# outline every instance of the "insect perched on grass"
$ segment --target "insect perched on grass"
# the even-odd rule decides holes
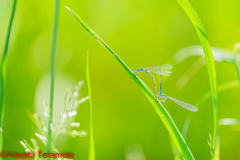
[[[181,101],[166,95],[167,94],[162,94],[162,75],[169,76],[172,72],[168,70],[172,69],[172,65],[171,64],[167,64],[159,66],[153,65],[153,64],[147,68],[135,69],[134,71],[139,74],[139,72],[143,72],[147,73],[152,77],[154,84],[156,100],[160,102],[166,102],[167,99],[169,99],[171,100],[182,107],[188,110],[195,112],[198,110],[197,107],[194,106],[185,102],[183,102]],[[158,94],[156,91],[156,83],[154,78],[151,72],[154,73],[155,73],[160,75],[160,90]]]
[[[158,98],[156,88],[156,83],[154,78],[152,74],[151,75],[151,71],[153,73],[159,74],[160,76],[160,95],[162,92],[162,82],[161,84],[162,75],[169,76],[170,76],[170,75],[172,72],[168,70],[172,69],[172,65],[171,64],[167,64],[159,66],[157,66],[153,64],[151,65],[147,68],[135,69],[134,70],[136,73],[141,74],[138,72],[143,72],[147,73],[152,77],[154,84],[155,92],[156,100],[159,101]]]

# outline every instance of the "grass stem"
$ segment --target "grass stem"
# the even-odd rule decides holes
[[[211,89],[212,98],[213,106],[214,120],[213,139],[212,149],[213,151],[212,155],[212,159],[214,159],[214,157],[218,157],[215,153],[214,151],[217,143],[218,131],[218,106],[217,101],[218,103],[217,94],[217,86],[216,73],[215,64],[209,41],[208,40],[206,33],[202,24],[196,12],[189,2],[188,0],[178,0],[179,3],[185,11],[189,17],[193,24],[197,32],[202,45],[206,61],[210,83]]]
[[[14,0],[13,2],[12,11],[8,27],[4,49],[2,57],[1,65],[0,82],[1,80],[0,87],[0,130],[1,128],[0,135],[0,152],[2,151],[3,147],[3,137],[2,133],[3,117],[4,107],[5,89],[5,85],[6,75],[7,65],[8,51],[10,39],[11,29],[12,31],[12,25],[15,13],[16,8],[17,0]],[[2,159],[1,157],[0,159]]]
[[[87,59],[86,70],[86,74],[87,90],[89,98],[88,102],[89,110],[89,114],[90,130],[90,136],[89,151],[89,158],[87,159],[91,160],[95,160],[95,148],[94,143],[93,128],[92,110],[92,100],[91,91],[90,78],[89,63],[89,54],[87,54]]]
[[[51,52],[51,56],[50,73],[51,80],[50,83],[50,101],[49,106],[50,110],[49,113],[48,130],[48,140],[47,149],[47,153],[49,153],[51,152],[52,140],[52,134],[51,127],[53,119],[53,108],[54,96],[54,92],[55,74],[55,69],[56,51],[57,36],[58,28],[58,24],[59,12],[59,8],[60,0],[56,0],[55,3],[55,14],[53,28],[52,41]]]
[[[237,71],[239,82],[240,84],[240,72],[239,61],[238,50],[240,47],[240,43],[236,43],[238,44],[235,44],[234,48],[235,56],[235,63]]]

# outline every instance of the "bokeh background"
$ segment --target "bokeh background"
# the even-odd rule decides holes
[[[146,160],[173,159],[169,135],[164,125],[143,93],[119,63],[87,33],[67,10],[64,6],[68,6],[81,16],[88,25],[103,39],[111,46],[114,50],[132,69],[146,67],[152,64],[159,65],[171,62],[173,55],[182,48],[200,44],[197,34],[189,19],[177,1],[143,0],[61,0],[57,50],[57,67],[55,105],[55,113],[61,110],[64,98],[64,93],[67,87],[71,88],[80,80],[85,79],[86,54],[89,50],[90,60],[90,72],[92,89],[94,134],[97,160],[126,160],[126,154],[135,146],[141,150]],[[41,116],[43,106],[40,101],[49,99],[49,78],[51,35],[54,11],[54,1],[44,0],[31,1],[27,0],[18,0],[10,43],[6,87],[6,103],[3,128],[4,144],[3,151],[25,152],[19,142],[23,139],[29,141],[30,137],[36,138],[35,134],[37,130],[25,112],[25,107],[32,112],[38,112]],[[198,13],[207,33],[211,46],[232,50],[235,43],[240,42],[240,14],[239,10],[240,2],[236,0],[203,0],[189,0]],[[178,81],[199,57],[190,57],[179,63],[174,65],[173,72],[170,77],[164,77],[163,92],[176,98],[195,105],[210,88],[206,65],[182,88],[178,85]],[[213,116],[211,99],[208,99],[195,115],[190,125],[186,141],[196,159],[210,159],[210,152],[207,142],[208,136],[213,130]],[[240,148],[239,127],[219,126],[220,144],[220,159],[240,159]],[[73,138],[61,134],[55,143],[58,149],[63,152],[69,151],[75,153],[75,160],[86,160],[88,156],[89,142],[89,136]],[[219,118],[239,118],[240,109],[239,104],[239,87],[219,93]],[[13,0],[0,0],[0,54],[2,54]],[[237,80],[237,73],[234,63],[216,62],[218,84]],[[163,104],[170,113],[180,131],[190,112],[169,101]],[[88,109],[87,102],[79,106],[76,121],[82,123],[79,129],[89,132]],[[147,75],[141,73],[141,78],[153,89],[152,79]],[[81,96],[87,96],[85,85],[81,92]],[[37,143],[45,150],[40,141]]]

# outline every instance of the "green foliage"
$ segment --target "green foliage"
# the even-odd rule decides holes
[[[52,136],[52,132],[51,127],[53,119],[53,109],[54,93],[55,75],[55,66],[56,52],[57,34],[58,30],[58,26],[59,10],[60,0],[55,0],[55,14],[53,28],[52,38],[51,55],[50,73],[51,77],[50,84],[50,102],[49,107],[50,105],[49,112],[48,130],[48,142],[49,142],[47,146],[47,153],[51,153]]]
[[[52,134],[51,141],[47,141],[49,140],[46,138],[48,134],[48,130],[46,125],[44,122],[37,113],[31,114],[27,109],[26,111],[29,117],[33,122],[38,129],[40,133],[35,133],[35,136],[46,146],[53,146],[52,147],[52,151],[57,152],[59,152],[53,144],[53,142],[54,141],[55,141],[60,133],[68,135],[72,137],[82,137],[87,135],[88,134],[84,131],[78,131],[74,129],[80,127],[80,124],[76,122],[72,122],[71,118],[77,115],[77,110],[79,105],[88,100],[88,96],[81,99],[78,99],[79,92],[83,85],[83,81],[80,81],[74,88],[73,90],[67,89],[64,100],[64,108],[63,112],[60,113],[59,116],[58,120],[54,120],[57,122],[53,122],[50,129]],[[33,152],[38,153],[36,152],[41,150],[37,144],[37,141],[33,138],[31,138],[32,146],[28,144],[26,140],[20,141],[21,145],[22,145],[26,152]],[[45,108],[43,115],[48,118],[50,109],[48,104],[44,101],[43,104]],[[48,143],[52,143],[51,145]]]
[[[95,148],[94,143],[93,126],[92,109],[92,103],[91,88],[90,79],[89,62],[89,54],[87,54],[87,58],[86,71],[86,77],[87,89],[89,98],[88,102],[89,110],[89,115],[90,131],[90,135],[89,152],[89,158],[87,159],[91,160],[95,160]]]
[[[2,58],[1,64],[0,77],[0,131],[1,129],[0,136],[0,151],[2,151],[3,145],[2,129],[3,119],[4,106],[5,90],[5,83],[6,77],[7,65],[8,51],[10,39],[11,29],[12,31],[12,25],[15,13],[17,0],[14,0],[12,8],[12,11],[8,28],[5,44],[3,53]],[[2,159],[1,156],[0,159]]]
[[[195,56],[199,56],[204,57],[204,53],[203,48],[201,45],[195,45],[193,46],[189,46],[181,49],[174,54],[172,58],[174,64],[175,63],[180,63],[187,59],[188,58]],[[221,48],[215,47],[211,47],[213,57],[216,62],[222,62],[231,63],[235,63],[236,59],[239,60],[239,54],[235,54],[235,56],[232,54],[235,53],[231,50],[229,50]]]
[[[210,151],[207,141],[210,132],[214,139],[211,94],[204,53],[195,30],[184,11],[176,1],[116,0],[118,1],[106,0],[85,1],[73,0],[71,1],[60,1],[58,30],[56,50],[56,71],[53,122],[55,127],[58,122],[58,116],[65,106],[63,98],[65,87],[75,85],[77,80],[85,78],[86,72],[85,64],[86,60],[86,51],[90,50],[90,68],[93,111],[95,149],[97,159],[122,159],[131,160],[139,159],[141,153],[142,160],[174,159],[170,146],[176,142],[169,143],[169,136],[165,126],[136,84],[122,66],[85,32],[78,23],[63,6],[66,5],[79,12],[85,21],[117,53],[132,70],[136,68],[147,67],[152,64],[160,65],[170,63],[174,66],[171,77],[163,77],[163,91],[167,94],[195,105],[200,110],[196,113],[191,113],[169,101],[162,103],[180,130],[189,113],[193,116],[185,141],[196,159],[210,159]],[[54,12],[55,1],[43,0],[40,3],[36,1],[17,1],[8,47],[7,56],[1,60],[5,67],[0,67],[1,71],[5,69],[4,77],[4,92],[1,96],[5,98],[1,118],[3,122],[2,142],[4,151],[24,151],[19,141],[23,139],[27,140],[32,149],[39,148],[45,152],[44,145],[39,138],[48,137],[49,97],[49,75],[50,57],[52,48]],[[237,144],[240,144],[238,120],[239,116],[239,85],[236,67],[240,57],[233,49],[235,44],[239,42],[240,37],[239,30],[240,23],[238,19],[240,15],[239,9],[240,1],[211,1],[207,0],[199,1],[189,0],[203,23],[209,39],[214,60],[216,65],[219,101],[219,117],[224,118],[219,120],[220,130],[219,134],[221,142],[221,159],[232,160],[239,156]],[[87,102],[79,107],[76,120],[66,116],[66,135],[59,134],[52,145],[63,151],[69,151],[75,154],[74,159],[88,159],[90,131],[89,137],[79,138],[81,130],[89,131],[89,120]],[[0,0],[0,56],[2,57],[6,47],[6,37],[8,33],[14,0]],[[142,73],[140,79],[153,90],[153,84],[151,78]],[[228,83],[230,88],[220,92],[219,87]],[[26,105],[34,123],[29,119],[24,110]],[[84,86],[81,91],[86,95],[87,87]],[[31,136],[38,142],[36,147],[33,142]],[[129,146],[137,147],[124,152]],[[42,117],[43,107],[45,107],[44,114],[48,118]],[[176,152],[176,158],[180,159],[181,154]],[[47,99],[43,106],[41,103],[42,99]],[[37,125],[43,131],[35,130]],[[79,125],[81,121],[81,128],[75,128]],[[68,96],[73,92],[70,89]],[[34,135],[37,131],[39,137]],[[216,155],[218,144],[215,148]],[[160,78],[156,76],[156,82]],[[36,112],[41,115],[32,114]],[[175,151],[179,150],[175,146]]]
[[[235,44],[234,49],[235,55],[234,53],[235,57],[234,56],[235,59],[235,63],[237,71],[239,82],[240,84],[240,72],[239,61],[239,57],[238,50],[240,47],[240,43],[236,43],[238,44]]]
[[[212,159],[216,156],[214,151],[216,146],[216,141],[218,134],[218,110],[217,101],[218,103],[217,96],[217,87],[216,72],[215,67],[214,60],[209,42],[205,31],[199,17],[198,16],[196,12],[189,2],[188,0],[178,0],[178,1],[185,11],[189,17],[193,24],[197,32],[203,48],[205,56],[208,72],[211,87],[212,99],[213,103],[214,119],[214,124],[213,143],[213,147],[212,145],[213,150]]]
[[[237,81],[233,81],[229,82],[222,84],[218,86],[218,93],[219,93],[232,88],[239,87],[239,82]],[[185,139],[186,139],[187,133],[187,131],[189,127],[189,125],[193,117],[193,115],[196,113],[191,112],[187,119],[186,120],[183,127],[182,134],[184,138]],[[201,108],[203,106],[204,102],[210,98],[211,98],[211,91],[208,91],[208,92],[204,94],[197,104],[196,106],[199,108]]]
[[[194,158],[190,150],[179,131],[171,117],[167,111],[161,103],[157,101],[154,94],[138,76],[128,67],[125,63],[108,45],[90,28],[74,11],[67,7],[66,7],[70,12],[83,27],[94,39],[112,55],[113,55],[124,68],[133,79],[138,85],[144,93],[153,106],[158,115],[161,119],[166,127],[183,158],[188,159],[194,159]]]

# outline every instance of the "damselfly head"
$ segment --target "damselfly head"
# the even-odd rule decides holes
[[[141,76],[140,71],[139,73],[138,69],[134,69],[134,73],[140,76]]]

